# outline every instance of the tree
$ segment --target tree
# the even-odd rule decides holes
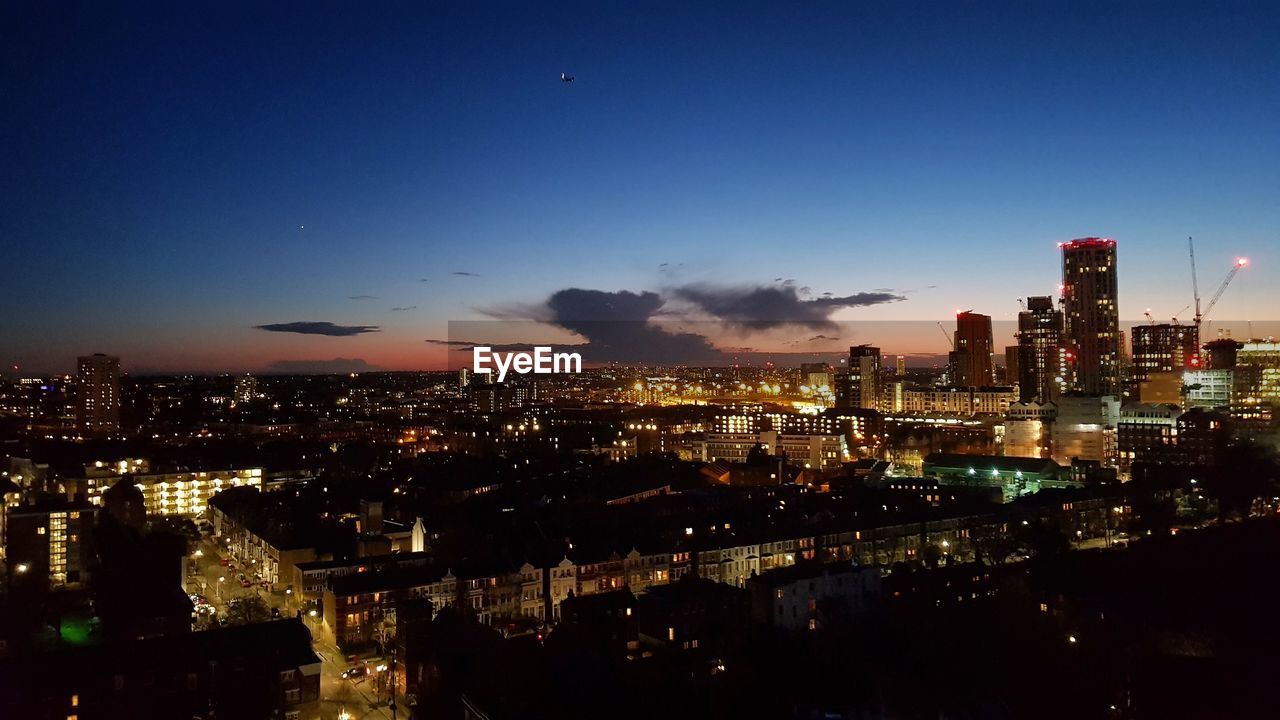
[[[271,619],[270,609],[265,601],[260,596],[252,595],[246,597],[233,600],[228,603],[226,622],[229,625],[244,625],[265,622]]]

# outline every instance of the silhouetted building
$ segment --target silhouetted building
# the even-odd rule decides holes
[[[858,566],[847,563],[805,563],[768,571],[747,580],[746,587],[750,594],[751,616],[756,622],[789,630],[815,630],[825,627],[832,617],[852,618],[877,607],[881,599],[881,580],[879,568]]]
[[[0,716],[18,718],[153,718],[265,720],[319,720],[320,659],[311,648],[310,634],[298,618],[139,640],[67,642],[48,652],[12,656],[0,664]]]
[[[9,585],[15,592],[27,590],[35,592],[80,585],[86,580],[91,558],[90,532],[93,526],[94,509],[84,501],[71,501],[59,496],[40,496],[31,503],[8,508],[6,515],[5,556]]]
[[[954,340],[954,348],[949,357],[951,384],[960,387],[985,387],[995,385],[992,329],[990,316],[969,311],[957,313]]]

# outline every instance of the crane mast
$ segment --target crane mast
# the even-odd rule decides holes
[[[1193,290],[1195,310],[1194,323],[1198,330],[1202,320],[1200,298],[1199,292],[1193,241],[1190,235],[1188,241],[1191,269],[1193,284]]]

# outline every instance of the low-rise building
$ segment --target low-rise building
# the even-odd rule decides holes
[[[824,626],[835,615],[850,617],[867,612],[879,605],[882,589],[879,569],[846,563],[806,563],[801,565],[769,571],[749,579],[746,586],[750,596],[751,616],[756,622],[789,630],[815,630]]]

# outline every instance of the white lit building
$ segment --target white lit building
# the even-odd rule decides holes
[[[204,512],[211,497],[221,490],[233,487],[248,486],[261,489],[263,468],[246,468],[248,469],[131,475],[131,479],[142,492],[148,517],[171,515],[184,516],[194,516]],[[117,480],[119,475],[90,481],[86,491],[89,501],[95,505],[101,505],[103,492]]]

